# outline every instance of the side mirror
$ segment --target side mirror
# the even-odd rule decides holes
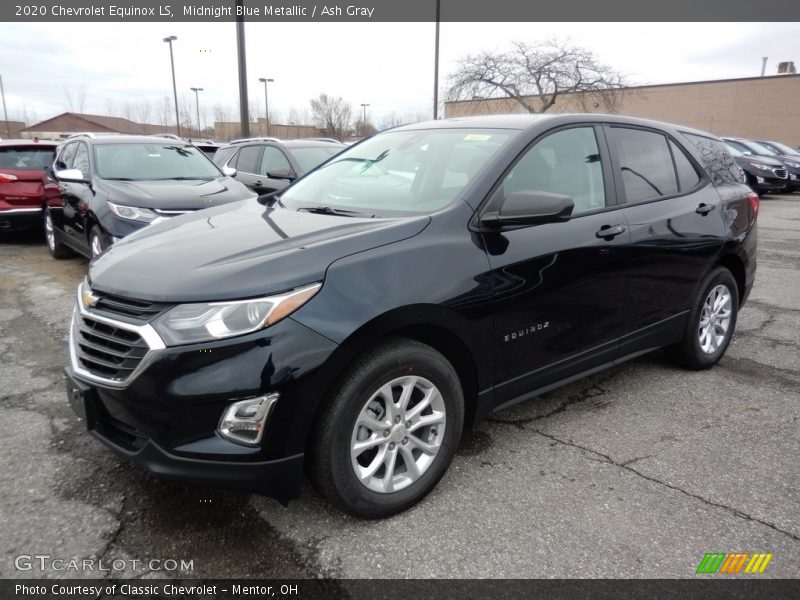
[[[499,211],[489,212],[482,217],[481,223],[487,227],[498,228],[506,226],[528,225],[540,223],[563,221],[569,219],[574,208],[574,200],[568,196],[546,192],[536,191],[520,191],[510,193],[505,199]]]
[[[238,171],[234,168],[226,165],[226,166],[221,167],[222,174],[228,177],[235,177]]]
[[[294,174],[285,169],[278,169],[276,170],[271,170],[267,172],[267,177],[274,179],[281,179],[285,180],[292,181],[296,178]]]
[[[56,179],[60,181],[70,182],[87,183],[88,179],[84,175],[79,169],[67,169],[63,170],[56,170],[54,173]]]

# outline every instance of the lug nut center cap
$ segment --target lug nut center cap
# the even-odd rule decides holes
[[[402,442],[402,441],[407,435],[407,431],[404,425],[396,425],[392,430],[390,437],[391,440],[396,443]]]

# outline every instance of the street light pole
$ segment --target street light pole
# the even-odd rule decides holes
[[[438,85],[439,75],[439,42],[440,20],[440,0],[436,0],[436,15],[435,38],[435,51],[434,74],[433,108],[433,118],[435,121],[438,117],[438,91],[439,83]]]
[[[2,77],[0,74],[0,96],[2,96],[2,100],[4,116],[6,136],[8,138],[10,138],[10,129],[7,112],[3,85],[2,81]]]
[[[195,92],[196,100],[197,123],[198,125],[198,138],[202,137],[201,128],[199,108],[199,91],[203,91],[203,88],[190,87],[190,89]]]
[[[236,26],[237,49],[239,84],[240,114],[240,134],[242,138],[248,138],[250,135],[249,122],[249,107],[247,83],[246,50],[244,20],[243,12],[244,4],[244,0],[236,0],[237,11]]]
[[[173,49],[172,42],[177,40],[177,36],[172,36],[164,37],[163,41],[169,44],[172,76],[176,119],[177,135],[181,138],[181,132],[179,116],[178,103],[177,91],[175,73]]]
[[[363,110],[362,125],[362,137],[366,137],[366,108],[371,105],[367,103],[362,103],[361,106]]]
[[[271,136],[270,127],[270,122],[268,108],[268,91],[267,84],[274,82],[274,78],[259,78],[259,81],[264,83],[265,97],[265,116],[267,132],[267,136]]]

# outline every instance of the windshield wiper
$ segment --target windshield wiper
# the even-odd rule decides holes
[[[108,180],[117,181],[136,181],[136,179],[127,177],[105,177],[104,179]]]
[[[320,205],[318,206],[304,207],[296,209],[299,211],[304,211],[317,214],[325,214],[341,216],[361,216],[370,218],[374,218],[375,215],[368,215],[365,213],[351,210],[334,208],[326,205]]]

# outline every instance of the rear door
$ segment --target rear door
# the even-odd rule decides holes
[[[523,397],[530,392],[612,360],[616,354],[625,289],[626,269],[622,248],[629,243],[623,215],[615,204],[613,178],[600,126],[582,124],[548,132],[533,142],[503,177],[492,196],[491,205],[497,196],[519,191],[540,191],[570,196],[576,205],[569,220],[483,233],[496,291],[493,307],[495,326],[495,402],[499,405]]]
[[[665,345],[679,338],[697,285],[719,254],[725,241],[725,230],[719,196],[705,173],[677,140],[661,130],[614,124],[606,127],[620,204],[631,235],[624,249],[628,278],[624,315],[624,332],[627,336],[621,341],[620,354],[625,355]]]

